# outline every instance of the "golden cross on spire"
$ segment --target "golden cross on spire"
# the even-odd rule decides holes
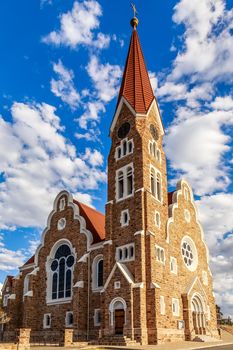
[[[135,4],[131,3],[131,7],[132,7],[134,13],[134,17],[136,17],[136,14],[138,14]]]

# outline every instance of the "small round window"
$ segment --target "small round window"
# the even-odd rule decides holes
[[[185,236],[182,241],[181,244],[181,251],[183,259],[184,262],[187,268],[191,271],[195,271],[197,267],[198,262],[198,258],[197,251],[195,244],[191,238],[187,236]]]

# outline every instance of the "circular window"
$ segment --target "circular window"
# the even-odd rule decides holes
[[[62,218],[58,220],[57,226],[58,230],[63,230],[65,228],[66,224],[66,219],[64,218]]]
[[[118,137],[121,139],[125,138],[129,132],[130,130],[130,124],[127,122],[126,122],[119,128],[118,133]]]
[[[70,255],[67,259],[67,265],[68,267],[72,267],[74,263],[74,256]]]
[[[181,251],[183,259],[184,262],[187,268],[191,271],[195,271],[197,267],[198,262],[198,258],[197,251],[195,244],[191,238],[187,236],[186,236],[182,239],[181,246]]]

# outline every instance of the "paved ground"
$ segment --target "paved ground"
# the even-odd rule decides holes
[[[222,334],[222,340],[214,343],[187,342],[169,343],[158,345],[136,346],[119,347],[115,346],[109,347],[107,348],[114,350],[118,349],[127,350],[125,349],[134,350],[201,350],[205,349],[212,350],[233,350],[233,335],[227,332],[223,331]],[[85,348],[75,348],[77,347],[66,348],[65,350],[93,350],[104,349],[104,347],[93,347],[90,346]],[[31,347],[31,350],[64,350],[64,348],[56,347]]]
[[[230,345],[217,346],[216,348],[216,346],[208,348],[210,350],[233,350],[233,344],[228,344]],[[206,350],[206,348],[200,348],[196,350],[201,350],[205,349]]]

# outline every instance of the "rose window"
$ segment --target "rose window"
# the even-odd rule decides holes
[[[192,240],[191,238],[186,236],[186,237],[183,238],[181,245],[181,251],[184,263],[189,270],[193,271],[196,269],[198,260],[197,254],[197,250],[195,244]]]

